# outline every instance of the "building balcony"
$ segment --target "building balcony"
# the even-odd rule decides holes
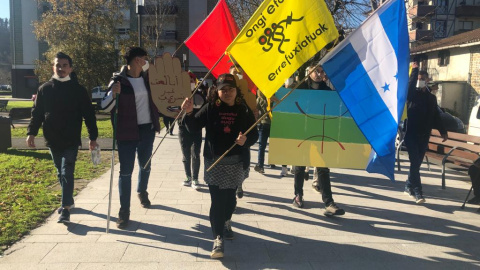
[[[480,17],[480,6],[468,5],[461,5],[456,7],[455,14],[458,17]]]
[[[434,15],[435,13],[436,6],[430,5],[416,5],[410,8],[409,7],[408,14],[409,18],[412,19],[419,17],[426,17]]]
[[[433,39],[433,30],[426,30],[417,29],[409,31],[409,37],[411,42],[416,41],[432,41]]]

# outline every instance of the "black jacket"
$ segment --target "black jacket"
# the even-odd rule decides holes
[[[243,133],[255,123],[255,118],[252,111],[245,104],[229,106],[222,103],[218,106],[212,103],[208,103],[200,109],[200,111],[189,116],[185,116],[183,120],[185,125],[190,132],[198,132],[201,128],[205,127],[206,131],[204,151],[204,157],[207,159],[215,159],[220,156],[233,145],[240,131]],[[236,145],[227,156],[234,155],[240,155],[245,162],[248,158],[249,149],[258,139],[258,132],[255,126],[246,136],[247,140],[243,146]]]
[[[81,145],[81,136],[82,122],[84,118],[88,131],[90,140],[96,140],[98,136],[95,113],[91,100],[86,89],[79,84],[74,78],[66,82],[60,82],[53,78],[39,87],[34,105],[32,109],[32,117],[28,129],[27,135],[32,135],[36,136],[40,127],[43,123],[43,130],[47,148],[48,147],[64,149],[69,147]]]
[[[438,129],[441,134],[448,134],[441,120],[438,108],[436,97],[428,91],[423,91],[415,87],[418,79],[418,68],[414,68],[411,73],[408,86],[407,105],[407,133],[420,136],[430,135],[432,128]]]

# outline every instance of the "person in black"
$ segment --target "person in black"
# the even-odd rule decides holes
[[[407,100],[407,127],[404,141],[408,151],[410,163],[410,169],[404,193],[415,199],[416,203],[420,204],[425,202],[422,189],[420,174],[420,169],[428,144],[432,128],[436,127],[439,131],[444,141],[448,140],[448,136],[440,117],[436,97],[432,94],[427,86],[429,80],[427,71],[419,71],[418,67],[418,63],[414,62],[412,66],[412,70],[409,81]]]
[[[318,181],[314,182],[313,186],[314,190],[322,194],[322,199],[325,204],[325,210],[324,215],[328,216],[345,214],[345,211],[337,206],[333,199],[333,195],[331,190],[330,173],[329,168],[317,167],[315,172],[318,177]],[[314,68],[316,68],[316,70],[309,74],[309,78],[301,85],[297,88],[301,89],[324,90],[331,91],[332,89],[326,84],[327,78],[323,68],[319,66],[312,65],[306,69],[308,73]],[[293,206],[300,208],[303,208],[304,204],[303,195],[303,187],[305,179],[305,166],[295,166],[294,173],[294,179],[295,197],[293,200]]]
[[[39,128],[43,125],[43,129],[46,145],[49,149],[57,171],[57,176],[62,189],[62,206],[59,210],[61,214],[58,220],[59,223],[70,223],[70,210],[74,205],[73,193],[74,187],[74,177],[75,163],[79,146],[81,146],[81,132],[83,119],[85,119],[90,141],[89,144],[89,149],[94,150],[98,145],[96,141],[98,134],[94,109],[92,105],[91,100],[86,89],[78,83],[72,72],[72,59],[66,54],[59,52],[54,59],[53,68],[54,74],[50,80],[39,87],[32,111],[32,116],[28,127],[26,144],[30,147],[35,148],[35,137],[38,133]]]
[[[236,83],[234,75],[230,74],[223,74],[218,77],[217,86],[212,89],[212,99],[195,114],[193,114],[193,101],[187,98],[182,105],[182,110],[186,111],[186,115],[182,120],[189,131],[198,131],[205,126],[206,132],[204,148],[205,181],[208,185],[211,198],[210,221],[215,242],[212,249],[211,258],[222,258],[224,253],[224,239],[233,239],[234,235],[231,226],[231,218],[236,205],[236,189],[245,180],[244,167],[244,162],[249,159],[244,150],[252,146],[258,140],[258,131],[254,129],[247,135],[242,134],[256,122],[253,112],[246,104]],[[206,170],[235,143],[237,145],[216,165],[210,171]]]
[[[183,156],[182,162],[183,162],[186,175],[186,179],[182,182],[184,186],[190,186],[196,190],[200,189],[199,181],[198,178],[200,166],[200,152],[202,140],[202,131],[188,131],[184,124],[180,121],[178,127],[179,129],[179,140]],[[193,113],[196,114],[205,103],[205,99],[201,92],[200,88],[193,94],[193,102],[194,104]],[[189,72],[190,78],[192,84],[192,90],[195,90],[195,85],[196,79],[193,73]]]
[[[474,193],[474,197],[467,202],[470,204],[474,204],[479,205],[480,203],[480,158],[474,162],[474,164],[469,167],[468,173],[471,179],[473,189]]]

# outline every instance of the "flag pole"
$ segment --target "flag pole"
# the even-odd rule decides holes
[[[172,55],[172,57],[174,57],[178,51],[182,48],[185,43],[185,41],[180,44],[180,45]]]
[[[182,108],[181,110],[174,120],[172,125],[169,127],[154,151],[144,167],[144,169],[146,169],[151,161],[151,160],[155,154],[169,132],[173,129],[175,124],[183,113],[184,111]],[[222,55],[218,60],[207,73],[204,77],[205,80],[212,72],[214,68],[218,65],[225,55],[226,54],[222,54]],[[200,80],[192,92],[191,97],[190,95],[189,99],[192,99],[195,94],[200,86],[201,85]]]
[[[254,128],[256,128],[257,124],[262,120],[270,113],[272,112],[274,108],[284,101],[285,97],[286,98],[304,82],[307,80],[311,73],[313,73],[316,69],[316,68],[320,66],[320,63],[318,63],[301,81],[284,96],[280,99],[278,103],[273,106],[270,110],[266,112],[242,135],[246,135]],[[226,156],[237,144],[235,143],[227,150],[206,170],[208,172]]]
[[[109,193],[108,206],[107,219],[106,234],[108,234],[109,233],[111,210],[112,190],[114,173],[115,155],[116,138],[117,128],[118,103],[120,93],[117,93],[115,99],[115,104],[113,124],[113,143],[112,147],[111,166],[111,174],[109,186]]]

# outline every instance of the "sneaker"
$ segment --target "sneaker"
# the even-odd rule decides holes
[[[138,197],[140,200],[140,202],[143,208],[149,208],[151,205],[151,203],[149,199],[148,198],[148,192],[145,191],[145,192],[138,193]]]
[[[61,214],[61,213],[64,208],[65,207],[61,207],[57,209],[57,213],[60,214]],[[75,204],[73,204],[69,206],[68,209],[68,210],[72,210],[75,206]]]
[[[468,205],[469,204],[479,205],[480,203],[480,197],[475,197],[467,201]]]
[[[415,201],[417,204],[421,204],[426,202],[426,201],[422,194],[420,192],[419,194],[415,194]]]
[[[303,208],[304,206],[304,201],[302,196],[301,195],[297,195],[293,200],[293,201],[292,205],[297,208]]]
[[[243,198],[243,188],[241,185],[237,188],[236,193],[236,194],[239,199]]]
[[[223,231],[224,238],[228,240],[233,240],[234,238],[234,234],[231,225],[231,220],[227,220],[225,223]]]
[[[276,167],[276,165],[272,164],[270,164],[269,167],[271,169],[275,169]]]
[[[183,185],[184,186],[191,186],[192,182],[191,178],[189,177],[188,176],[186,180],[184,180]]]
[[[262,174],[264,174],[264,168],[257,165],[254,167],[254,170]]]
[[[283,178],[284,177],[288,175],[288,171],[286,167],[282,167],[282,169],[280,174]]]
[[[312,189],[318,193],[322,194],[323,192],[323,188],[322,190],[318,184],[318,182],[314,181],[312,184]]]
[[[66,224],[70,223],[70,211],[68,209],[64,208],[63,208],[61,212],[61,214],[58,219],[57,222],[58,223],[62,223]]]
[[[199,182],[197,179],[194,179],[192,182],[191,186],[194,190],[198,190],[200,189]]]
[[[324,215],[327,216],[340,215],[344,215],[345,213],[345,211],[337,206],[335,203],[332,203],[326,207],[325,210]]]
[[[117,228],[122,229],[126,228],[128,225],[130,213],[129,211],[124,211],[120,210],[118,215],[119,215],[117,220],[116,222]]]
[[[412,188],[408,188],[406,187],[404,191],[404,194],[409,196],[409,197],[413,198],[415,197],[414,192]]]
[[[304,175],[304,180],[307,181],[309,180],[309,171],[306,171]]]
[[[213,259],[219,258],[223,258],[224,254],[224,242],[223,238],[220,237],[222,236],[217,236],[217,237],[214,241],[213,248],[210,257]]]

